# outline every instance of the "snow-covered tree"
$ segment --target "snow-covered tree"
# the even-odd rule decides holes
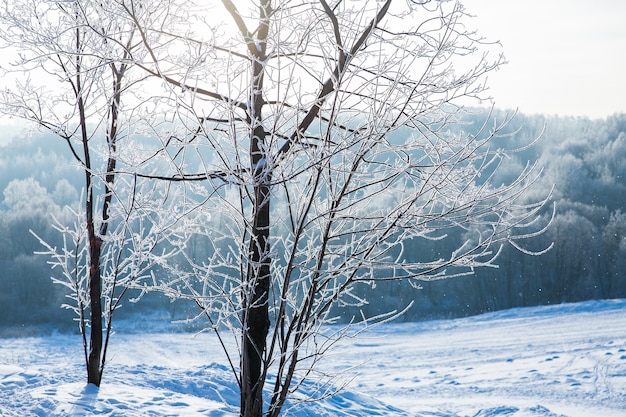
[[[334,333],[322,326],[337,322],[337,313],[344,305],[361,306],[369,301],[362,295],[380,282],[434,280],[473,273],[474,268],[494,266],[500,247],[539,234],[544,230],[535,223],[547,199],[528,202],[523,195],[539,174],[529,165],[505,184],[492,181],[507,151],[490,146],[510,120],[488,120],[472,135],[456,128],[467,104],[484,98],[486,76],[503,62],[502,56],[490,57],[490,45],[466,27],[467,13],[459,3],[434,1],[267,0],[247,1],[140,0],[15,2],[3,11],[3,39],[16,42],[26,52],[19,64],[53,75],[69,89],[47,96],[25,83],[19,93],[4,95],[11,112],[33,120],[64,137],[86,173],[85,217],[90,285],[95,282],[113,201],[119,202],[120,231],[117,249],[137,245],[136,254],[149,253],[158,242],[139,233],[125,234],[135,224],[173,224],[168,244],[183,251],[152,258],[165,273],[153,276],[152,287],[176,298],[191,299],[219,336],[241,390],[241,416],[280,415],[290,395],[315,372],[317,362],[342,336],[401,314],[405,305],[377,317],[358,316]],[[156,145],[128,150],[133,162],[119,168],[120,96],[133,84],[132,110],[125,111],[126,133],[134,129],[157,139]],[[96,128],[107,124],[104,174],[89,160]],[[94,180],[104,183],[100,219],[94,215]],[[148,196],[136,192],[137,181],[155,184]],[[68,232],[74,242],[83,239],[79,227]],[[112,185],[128,177],[126,194]],[[234,335],[236,350],[225,340],[229,330]],[[132,275],[130,284],[149,290]],[[65,269],[67,255],[55,263]],[[115,195],[128,195],[127,205]],[[64,275],[78,276],[71,268]],[[331,394],[320,387],[320,396]]]
[[[214,2],[168,1],[151,12],[151,22],[142,24],[141,1],[120,1],[128,19],[138,24],[143,50],[132,62],[155,79],[154,116],[168,122],[154,128],[163,148],[149,158],[169,162],[169,172],[139,173],[140,177],[176,182],[188,214],[180,234],[200,236],[206,251],[173,264],[156,286],[173,297],[192,299],[221,338],[228,328],[238,341],[236,353],[225,349],[241,388],[241,416],[279,415],[288,397],[312,372],[325,351],[347,332],[347,328],[329,335],[321,326],[335,322],[335,314],[342,305],[362,305],[361,287],[374,287],[379,281],[439,279],[472,273],[475,267],[493,266],[500,246],[542,233],[534,222],[546,199],[527,204],[520,198],[539,173],[527,165],[507,184],[494,184],[490,180],[507,152],[489,146],[509,120],[487,121],[478,134],[454,133],[463,105],[484,97],[486,75],[503,63],[502,56],[489,57],[487,43],[466,27],[466,10],[456,2],[422,1],[219,1]],[[397,316],[406,306],[379,317],[355,317],[354,321],[367,325]],[[425,251],[408,256],[404,249],[408,241]],[[263,401],[263,391],[271,373],[273,381],[269,400]],[[447,236],[467,236],[463,241],[449,242]],[[467,233],[449,233],[460,228]]]
[[[2,46],[14,59],[3,71],[4,79],[15,81],[15,86],[2,92],[2,112],[27,120],[44,130],[55,134],[64,141],[84,176],[82,206],[73,210],[78,216],[73,225],[64,223],[50,215],[48,221],[62,232],[65,245],[58,247],[40,239],[54,269],[61,272],[53,280],[71,289],[73,301],[66,306],[77,312],[84,348],[88,383],[100,385],[112,323],[112,316],[127,289],[148,272],[154,259],[147,255],[157,246],[160,220],[145,217],[140,207],[141,201],[155,196],[137,194],[142,189],[144,194],[159,193],[158,189],[142,187],[133,176],[122,177],[118,170],[128,154],[119,147],[127,144],[134,131],[130,120],[138,104],[124,107],[123,96],[128,96],[142,79],[129,75],[132,64],[130,59],[137,44],[134,24],[116,18],[122,11],[117,3],[93,1],[31,1],[13,0],[5,3],[0,11],[0,38],[3,42]],[[127,161],[132,166],[132,158]]]

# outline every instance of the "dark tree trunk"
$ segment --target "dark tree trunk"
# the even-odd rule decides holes
[[[75,63],[76,75],[74,87],[76,94],[80,126],[80,136],[82,144],[86,194],[85,199],[85,209],[87,236],[89,248],[89,274],[88,281],[90,301],[90,336],[88,354],[86,345],[85,350],[88,383],[100,386],[102,372],[101,367],[101,357],[103,341],[102,324],[101,281],[100,260],[102,240],[96,235],[94,221],[94,206],[93,177],[89,141],[89,135],[87,131],[87,117],[85,107],[85,98],[82,83],[82,60],[81,55],[77,54]],[[76,27],[75,32],[76,50],[80,51],[82,47],[81,27]],[[84,323],[80,323],[83,334],[83,339],[86,344],[84,332]]]
[[[90,326],[91,324],[89,351],[87,362],[88,383],[100,386],[102,373],[101,368],[101,356],[103,341],[102,313],[101,296],[101,284],[100,265],[101,239],[95,236],[93,224],[89,225],[90,258],[89,281],[90,303]]]
[[[106,352],[106,348],[103,342],[103,322],[101,268],[101,254],[102,238],[107,234],[109,218],[109,209],[113,195],[113,184],[115,179],[118,112],[120,102],[122,86],[122,79],[126,69],[126,65],[121,65],[118,70],[114,65],[111,66],[114,78],[113,85],[114,96],[111,102],[110,117],[110,125],[106,135],[109,152],[105,182],[105,194],[102,206],[102,223],[97,236],[93,214],[94,210],[93,199],[93,181],[86,128],[86,120],[84,114],[84,105],[82,97],[79,97],[79,108],[83,130],[83,145],[85,154],[87,199],[85,203],[87,228],[90,258],[89,278],[90,310],[90,321],[91,329],[87,364],[88,383],[100,386]],[[107,330],[107,340],[110,333],[110,321]]]
[[[266,348],[266,340],[270,324],[269,319],[268,298],[270,282],[269,233],[269,214],[270,210],[269,187],[265,184],[255,187],[255,196],[257,203],[254,215],[254,222],[249,248],[251,257],[247,275],[247,284],[251,287],[248,293],[249,298],[245,300],[244,317],[243,344],[241,378],[242,387],[241,412],[241,417],[261,417],[263,408],[263,400],[262,391],[265,379],[264,372],[263,355]]]
[[[243,288],[244,293],[242,318],[243,328],[241,375],[241,408],[240,412],[242,417],[261,417],[263,408],[263,400],[262,391],[265,380],[263,358],[266,347],[266,340],[270,323],[269,319],[268,298],[270,283],[270,245],[269,241],[270,223],[270,185],[271,171],[267,163],[263,145],[266,134],[259,120],[252,132],[251,149],[251,163],[254,176],[254,199],[253,220],[250,238],[248,267]],[[262,99],[258,98],[259,111]]]
[[[261,417],[263,412],[263,388],[265,380],[265,366],[263,362],[270,323],[269,318],[268,297],[270,285],[270,244],[269,240],[270,228],[270,196],[271,166],[268,159],[267,148],[267,133],[263,125],[262,110],[265,102],[262,94],[264,79],[266,43],[269,27],[270,4],[268,0],[262,0],[259,9],[260,14],[257,44],[249,44],[250,54],[254,57],[251,82],[249,117],[248,121],[251,129],[250,152],[250,161],[254,182],[253,216],[248,251],[249,258],[243,290],[242,338],[241,379],[241,402],[240,413],[241,417]]]
[[[87,375],[88,383],[100,386],[102,372],[100,364],[103,340],[102,333],[101,275],[100,268],[101,240],[96,234],[94,222],[94,208],[93,175],[91,171],[91,165],[89,143],[89,137],[87,133],[85,108],[82,94],[78,99],[82,143],[84,155],[84,163],[86,195],[85,206],[87,235],[89,247],[89,278],[88,282],[90,299],[90,332],[89,351],[87,357]],[[77,57],[77,91],[82,92],[80,76],[80,61]],[[77,42],[80,37],[77,31]]]

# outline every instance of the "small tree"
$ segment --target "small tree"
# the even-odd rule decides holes
[[[55,134],[67,143],[69,150],[85,176],[82,207],[75,211],[78,218],[73,226],[56,223],[56,228],[65,235],[63,248],[54,247],[40,239],[50,257],[52,267],[61,269],[61,277],[54,280],[69,288],[73,302],[68,307],[76,311],[83,340],[88,382],[100,386],[112,324],[112,316],[127,289],[145,275],[156,260],[147,255],[158,245],[160,229],[155,218],[146,218],[140,207],[142,198],[135,193],[141,186],[134,177],[120,178],[118,170],[123,158],[119,148],[122,141],[133,134],[129,120],[136,106],[122,111],[122,96],[127,95],[140,80],[132,78],[130,60],[134,47],[135,28],[114,17],[120,13],[115,4],[92,1],[48,1],[36,2],[16,0],[6,4],[0,15],[0,37],[5,43],[4,47],[17,52],[18,56],[4,75],[15,78],[16,88],[3,91],[3,111],[7,114],[25,119]],[[157,189],[143,189],[144,194],[159,193]]]

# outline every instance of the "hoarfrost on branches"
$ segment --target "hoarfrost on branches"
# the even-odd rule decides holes
[[[225,29],[213,27],[196,6],[194,36],[189,35],[181,15],[163,16],[159,26],[140,26],[145,58],[140,64],[146,73],[164,81],[172,91],[184,91],[170,101],[174,135],[161,136],[162,160],[169,165],[169,173],[152,178],[182,183],[186,217],[184,233],[193,238],[195,250],[185,252],[185,262],[173,265],[157,286],[172,297],[192,299],[216,332],[225,337],[228,329],[240,343],[238,352],[226,352],[242,390],[242,416],[259,415],[264,404],[260,394],[270,368],[276,375],[273,397],[266,404],[266,415],[278,415],[296,378],[305,378],[337,337],[323,335],[320,325],[336,322],[342,306],[359,306],[368,302],[362,287],[374,288],[378,281],[438,279],[469,274],[477,267],[494,266],[500,245],[540,234],[546,225],[534,224],[548,200],[527,201],[523,193],[540,175],[533,165],[527,167],[509,184],[490,183],[502,160],[503,151],[489,148],[510,119],[491,125],[489,121],[472,136],[455,126],[468,100],[486,99],[484,78],[504,61],[479,51],[486,42],[465,27],[466,13],[459,4],[369,2],[356,8],[344,2],[274,4],[267,0],[254,7],[224,0]],[[433,256],[406,252],[406,242],[440,243],[460,229],[466,234],[448,253]],[[175,45],[182,51],[198,44],[210,49],[197,64],[178,64],[171,53]],[[168,42],[150,42],[158,27],[167,26],[170,18],[174,23]],[[376,318],[354,317],[368,325],[396,317],[405,306]]]
[[[338,323],[343,308],[364,306],[379,282],[432,280],[471,274],[476,267],[495,267],[500,247],[508,242],[525,251],[522,241],[542,233],[549,222],[538,223],[550,196],[529,201],[525,193],[541,173],[533,166],[527,166],[508,184],[492,183],[506,153],[494,146],[510,119],[486,123],[469,135],[458,124],[467,104],[486,99],[485,78],[505,61],[486,52],[489,44],[466,27],[467,14],[459,3],[369,1],[358,3],[337,1],[245,2],[226,0],[212,7],[201,2],[156,0],[150,2],[112,1],[107,3],[116,13],[106,27],[132,28],[133,37],[120,54],[103,53],[104,62],[132,67],[132,83],[150,87],[149,93],[133,87],[128,115],[128,132],[145,135],[142,141],[135,141],[124,169],[114,170],[128,184],[142,183],[119,195],[131,196],[130,216],[118,226],[129,231],[122,245],[138,245],[137,254],[154,254],[162,243],[179,249],[149,258],[158,266],[140,290],[158,290],[175,299],[189,299],[198,306],[196,319],[204,319],[221,339],[233,335],[238,351],[225,350],[241,392],[241,416],[277,416],[294,390],[315,372],[316,364],[340,338],[401,315],[407,304],[374,318],[358,314],[334,334],[322,330],[324,325]],[[92,38],[119,46],[121,41],[88,24]],[[270,372],[274,375],[271,399],[261,397]],[[221,11],[226,23],[215,25],[213,17]],[[73,2],[81,13],[87,2]],[[320,389],[320,396],[333,394]]]

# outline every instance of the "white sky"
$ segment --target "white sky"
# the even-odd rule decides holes
[[[597,117],[605,117],[614,113],[626,112],[626,0],[530,0],[516,1],[494,0],[461,0],[467,11],[477,16],[471,23],[484,36],[493,40],[500,40],[508,63],[489,77],[490,93],[494,98],[496,106],[504,108],[518,108],[522,112]]]
[[[528,114],[538,113],[595,117],[603,117],[620,112],[626,113],[626,0],[461,0],[468,11],[477,17],[467,22],[489,40],[500,40],[508,63],[489,77],[490,94],[499,108],[516,109]],[[0,125],[12,124],[4,117],[0,117]]]

